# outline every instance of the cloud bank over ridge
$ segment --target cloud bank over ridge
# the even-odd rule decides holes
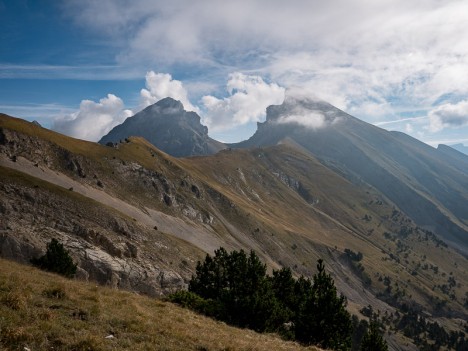
[[[468,11],[468,2],[461,0],[408,2],[404,0],[388,0],[373,2],[363,0],[315,2],[299,0],[292,4],[275,0],[267,0],[224,2],[209,0],[203,2],[136,0],[108,1],[77,0],[68,2],[63,9],[75,25],[83,27],[87,31],[112,42],[117,48],[114,58],[120,67],[155,67],[164,72],[194,72],[190,78],[193,82],[197,77],[216,81],[219,87],[226,76],[238,71],[250,76],[259,76],[286,88],[297,86],[311,90],[322,99],[368,122],[377,123],[413,117],[416,109],[429,117],[430,111],[445,103],[453,104],[468,98],[468,29],[465,16]],[[213,91],[201,92],[197,99],[206,96],[199,108],[205,107],[207,124],[213,123],[215,110],[226,125],[257,120],[259,115],[254,113],[247,116],[240,105],[236,107],[241,96],[235,93],[213,98]],[[436,128],[433,120],[429,129],[420,119],[392,125],[398,129],[414,131],[413,135],[421,138],[451,127],[453,123],[442,123]],[[148,88],[147,103],[159,94]],[[235,121],[228,123],[228,112]]]
[[[203,120],[206,125],[214,131],[224,130],[249,123],[262,121],[265,117],[266,109],[269,105],[279,105],[284,101],[285,89],[274,83],[266,83],[260,76],[250,76],[240,73],[234,73],[229,75],[226,89],[229,95],[222,99],[209,95],[202,97],[201,101],[205,113]]]
[[[54,122],[53,129],[62,133],[78,138],[91,141],[97,141],[114,127],[144,108],[166,97],[170,97],[180,101],[184,106],[185,110],[198,112],[202,117],[202,121],[213,131],[224,130],[263,120],[268,106],[282,103],[284,99],[285,89],[274,83],[266,83],[260,76],[250,76],[240,73],[234,73],[229,75],[226,87],[229,96],[221,99],[211,95],[202,96],[199,107],[192,105],[188,98],[188,92],[181,81],[173,79],[171,75],[166,73],[157,73],[151,71],[146,74],[146,87],[140,90],[140,102],[138,106],[132,109],[126,108],[122,99],[113,94],[109,94],[98,102],[87,100],[82,101],[78,111],[57,117]]]

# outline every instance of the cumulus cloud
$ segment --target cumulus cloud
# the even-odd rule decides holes
[[[166,73],[156,73],[151,71],[146,74],[146,89],[141,89],[140,93],[141,101],[140,107],[141,109],[153,104],[162,99],[168,97],[179,100],[187,111],[194,111],[198,112],[198,108],[194,107],[190,102],[187,96],[187,91],[184,87],[181,81],[173,79],[171,75]]]
[[[467,126],[468,124],[468,100],[464,100],[457,103],[456,104],[448,103],[441,105],[429,112],[429,124],[428,129],[432,132],[436,132],[440,131],[445,128],[451,128]]]
[[[421,131],[440,131],[457,123],[446,116],[446,111],[435,111],[435,107],[468,99],[468,28],[466,21],[468,2],[463,0],[427,0],[423,1],[389,0],[376,1],[360,0],[340,0],[320,1],[298,0],[293,3],[277,0],[199,1],[121,0],[117,1],[69,0],[62,7],[74,23],[111,43],[119,71],[139,68],[154,67],[169,72],[185,71],[190,73],[192,80],[209,80],[219,86],[221,77],[237,71],[266,77],[284,87],[298,86],[312,91],[322,99],[371,123],[380,123],[396,120],[409,115],[410,110],[432,111],[429,117],[430,129],[423,129],[423,123],[412,123],[414,135]],[[261,117],[234,112],[243,108],[233,108],[235,92],[225,99],[208,96],[201,101],[207,112],[206,122],[216,128],[227,129],[230,123],[228,116],[235,113],[238,124],[245,120],[253,121]],[[148,87],[149,96],[145,103],[154,103],[156,94]],[[196,96],[215,95],[210,87]],[[394,124],[380,124],[389,128]]]
[[[269,105],[277,105],[282,103],[284,99],[285,89],[274,83],[268,83],[258,76],[251,76],[240,73],[232,73],[229,77],[226,87],[229,96],[221,99],[211,96],[204,96],[201,100],[203,106],[204,114],[203,122],[213,131],[219,131],[228,129],[235,126],[244,125],[248,123],[261,121],[265,117],[266,109]]]
[[[125,109],[123,101],[118,97],[112,94],[108,94],[107,97],[103,98],[98,102],[87,100],[81,102],[79,110],[73,113],[59,117],[54,122],[53,129],[59,132],[73,137],[90,141],[98,141],[102,136],[106,134],[114,127],[122,123],[128,117],[132,116],[132,111]]]

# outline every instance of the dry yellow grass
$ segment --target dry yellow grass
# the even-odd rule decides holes
[[[97,350],[270,350],[319,350],[313,347],[306,348],[292,342],[283,341],[277,335],[263,335],[251,331],[234,328],[179,307],[170,303],[123,291],[114,290],[89,283],[66,279],[56,275],[43,272],[31,267],[0,259],[0,349],[13,350]]]

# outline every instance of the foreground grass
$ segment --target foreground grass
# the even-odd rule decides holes
[[[0,349],[13,350],[139,350],[291,350],[318,350],[314,348],[304,348],[295,343],[284,341],[274,335],[262,335],[251,331],[234,328],[199,315],[169,303],[128,292],[110,289],[93,284],[70,280],[26,266],[0,259]]]

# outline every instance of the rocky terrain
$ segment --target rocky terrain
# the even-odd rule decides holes
[[[440,163],[440,151],[423,148],[403,136],[378,130],[374,140],[363,140],[365,125],[323,103],[305,103],[302,109],[331,112],[322,116],[307,137],[303,129],[284,120],[290,114],[287,105],[269,108],[267,121],[250,141],[210,156],[183,158],[174,158],[140,137],[127,137],[106,146],[70,138],[18,119],[0,114],[0,256],[25,263],[44,252],[47,243],[53,237],[63,242],[79,266],[78,278],[157,296],[185,287],[193,272],[196,262],[220,246],[230,249],[253,249],[270,268],[290,267],[296,275],[312,276],[318,258],[323,258],[339,290],[348,298],[350,311],[361,316],[362,308],[370,305],[383,316],[394,316],[404,305],[411,306],[449,330],[463,330],[468,314],[465,295],[468,278],[465,250],[466,207],[461,206],[467,198],[462,162]],[[399,332],[386,335],[392,349],[416,349],[412,340]],[[403,152],[402,143],[407,146],[407,163],[398,162],[397,155]],[[360,261],[353,260],[350,252],[363,254]],[[378,146],[388,151],[374,154]],[[408,168],[414,160],[420,168]],[[448,169],[427,168],[434,164]],[[430,216],[425,213],[428,208],[434,210]],[[389,178],[388,187],[382,180]],[[437,173],[436,181],[430,178]]]

